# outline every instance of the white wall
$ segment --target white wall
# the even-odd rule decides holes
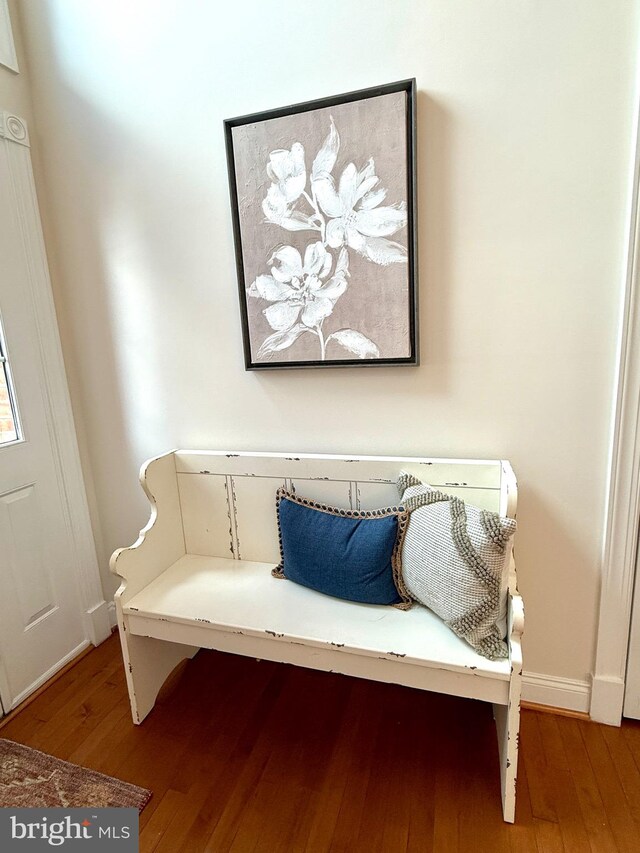
[[[149,512],[135,479],[142,459],[173,446],[358,452],[510,458],[521,482],[517,559],[527,609],[526,670],[584,681],[593,664],[609,433],[630,172],[639,3],[603,3],[598,0],[397,0],[392,4],[357,0],[304,4],[298,0],[215,2],[153,0],[52,0],[22,4],[38,125],[40,191],[46,195],[45,224],[65,352],[87,474],[92,478],[94,519],[107,590],[115,588],[105,571],[110,550],[132,541]],[[409,77],[418,78],[421,368],[244,373],[222,127],[223,118]]]

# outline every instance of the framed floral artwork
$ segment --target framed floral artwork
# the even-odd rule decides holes
[[[246,369],[368,365],[413,365],[418,363],[415,129],[415,80],[407,80],[224,121]]]

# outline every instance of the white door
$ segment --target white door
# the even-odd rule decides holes
[[[639,569],[640,561],[640,549],[638,547],[636,557],[635,587],[632,606],[631,623],[628,651],[623,712],[623,716],[640,720],[640,573]]]
[[[91,642],[91,629],[85,606],[86,595],[77,572],[77,552],[57,433],[62,425],[56,423],[46,368],[46,341],[52,330],[43,327],[42,313],[36,310],[34,280],[48,282],[44,256],[30,232],[40,229],[32,181],[26,126],[19,118],[4,114],[4,129],[0,139],[0,354],[0,697],[6,713]]]

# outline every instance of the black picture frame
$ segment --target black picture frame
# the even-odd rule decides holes
[[[314,367],[376,367],[400,365],[415,365],[419,364],[418,335],[417,158],[416,153],[416,80],[414,78],[305,102],[224,120],[224,126],[233,228],[245,365],[245,370],[284,369]],[[313,226],[319,233],[313,264],[306,264],[307,254],[302,249],[300,235],[303,230],[295,216],[304,219],[305,215],[291,209],[289,187],[295,184],[294,194],[302,179],[291,162],[299,160],[293,136],[286,138],[274,131],[280,126],[274,120],[314,113],[324,116],[326,124],[327,109],[352,105],[361,110],[363,106],[357,102],[371,102],[364,106],[364,110],[384,109],[383,102],[373,99],[404,92],[402,125],[398,131],[404,141],[404,163],[395,163],[401,171],[402,180],[396,185],[403,186],[407,198],[391,206],[380,206],[379,201],[373,211],[376,215],[391,209],[397,211],[387,215],[400,221],[400,210],[406,211],[406,225],[400,227],[406,245],[390,241],[386,235],[381,239],[373,235],[364,236],[359,232],[349,231],[349,212],[334,220],[329,219],[313,191],[311,198],[306,191],[307,171],[310,180],[322,152],[328,152],[330,158],[335,150],[334,121],[331,114],[330,132],[311,164],[311,154],[304,161],[305,195],[310,205],[315,204],[316,215],[312,213],[306,217],[310,225],[305,230],[306,235]],[[400,285],[388,288],[386,293],[393,294],[394,302],[392,308],[400,317],[393,328],[401,326],[403,330],[402,340],[390,341],[391,347],[402,350],[400,354],[385,357],[373,340],[351,328],[337,330],[325,337],[323,333],[324,319],[312,328],[309,323],[327,309],[327,302],[319,302],[326,296],[330,302],[335,293],[341,291],[343,280],[347,282],[344,287],[352,287],[349,267],[346,273],[338,269],[345,250],[349,265],[353,256],[362,267],[362,259],[383,258],[370,263],[370,268],[381,267],[380,276],[391,275],[391,267],[396,280],[400,280],[401,268],[406,268],[406,278],[402,277]],[[271,257],[266,257],[264,274],[256,275],[256,264],[247,263],[246,241],[257,234],[263,222],[275,241],[275,233],[295,244],[277,248],[275,242]],[[252,138],[269,132],[286,147],[271,152],[268,160],[252,163],[246,154]],[[263,184],[248,203],[245,195],[239,193],[239,150],[244,150],[245,175],[262,175]],[[321,248],[317,247],[327,236],[331,225],[335,226],[332,232],[333,243],[339,240],[341,232],[343,244],[334,246],[324,242],[324,252],[332,256],[332,265],[327,282],[312,274],[320,262]],[[296,258],[291,248],[296,248],[297,258],[305,258],[302,277],[286,279],[285,260],[274,260],[278,254]],[[380,317],[376,322],[383,323],[386,307],[384,293],[365,300],[367,283],[361,284],[363,295],[361,301],[370,315],[372,303],[380,313]],[[256,323],[263,323],[251,302],[252,295],[261,307],[261,316],[278,318],[269,320],[271,333],[267,339],[263,330],[260,336],[264,341],[258,349],[256,341]],[[263,298],[261,294],[267,292],[271,297],[280,284],[284,290],[298,285],[307,291],[299,297],[278,297],[279,304],[273,309],[273,300]],[[307,331],[317,336],[322,358],[310,357],[309,352],[303,355],[296,355],[301,338],[309,351],[310,340]],[[338,197],[341,185],[328,171],[317,172],[318,190],[331,186]],[[372,183],[371,176],[367,177],[366,167],[349,162],[356,170],[357,195],[368,181]],[[376,195],[382,192],[375,187],[353,205],[353,212],[361,218],[368,216],[371,212],[356,211],[357,205],[364,205],[364,198],[370,199],[369,204],[374,204]],[[267,204],[269,192],[273,192],[278,204],[268,208],[270,218],[264,218],[258,223],[256,219],[258,208]],[[301,305],[299,318],[290,329],[277,328],[287,325],[299,301]],[[344,158],[334,157],[334,163],[343,169],[341,179],[347,170],[344,166]],[[336,343],[331,348],[334,357],[327,358],[327,345],[333,339]],[[269,275],[269,264],[278,264],[278,279],[273,278],[273,265]],[[363,246],[356,252],[351,247],[351,241],[358,244],[364,241]],[[275,155],[284,156],[287,165],[281,167]],[[277,347],[283,344],[282,348],[262,353],[263,347]],[[247,210],[251,212],[254,222],[249,228]],[[352,122],[358,127],[358,117],[362,113],[356,113]],[[267,288],[256,288],[257,283],[266,283]],[[398,260],[402,248],[405,252],[404,259]],[[364,148],[371,138],[371,132],[369,138],[363,140]],[[403,313],[406,299],[406,323]],[[323,290],[313,290],[318,283]],[[392,124],[397,131],[400,122]],[[333,302],[334,310],[340,297]],[[362,133],[366,135],[367,128],[363,126]],[[247,184],[246,179],[243,185],[243,194]],[[268,172],[267,165],[274,167]],[[326,221],[322,226],[323,213]],[[293,343],[286,342],[293,337]],[[294,205],[302,206],[295,200]],[[311,318],[303,322],[305,316]],[[313,115],[308,119],[315,120]]]

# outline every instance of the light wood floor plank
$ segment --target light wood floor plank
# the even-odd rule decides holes
[[[362,712],[361,703],[354,696],[353,681],[346,684],[347,698],[344,714],[340,720],[336,720],[336,735],[322,784],[319,789],[315,798],[313,808],[309,809],[310,816],[307,820],[308,832],[304,847],[304,853],[323,853],[330,850],[347,782],[347,776],[350,763],[350,745],[359,725]]]
[[[578,724],[587,751],[610,827],[618,849],[622,853],[638,853],[638,843],[637,826],[630,812],[627,801],[600,727],[590,723],[580,722]]]
[[[610,825],[610,821],[600,794],[588,753],[581,735],[579,722],[568,718],[558,718],[557,722],[565,747],[578,798],[592,853],[607,853],[618,850]]]
[[[607,726],[602,727],[602,733],[608,748],[617,774],[625,794],[627,806],[637,825],[640,829],[640,770],[635,762],[624,733],[627,723],[625,722],[622,728]]]
[[[553,793],[553,789],[549,782],[549,771],[538,724],[538,716],[535,712],[525,711],[521,714],[520,742],[526,763],[532,814],[534,819],[557,823],[558,819]]]
[[[590,846],[587,830],[585,826],[579,800],[564,743],[559,730],[556,717],[548,714],[536,714],[536,720],[548,770],[548,783],[552,800],[554,804],[565,852],[570,853],[582,853],[589,850]]]

